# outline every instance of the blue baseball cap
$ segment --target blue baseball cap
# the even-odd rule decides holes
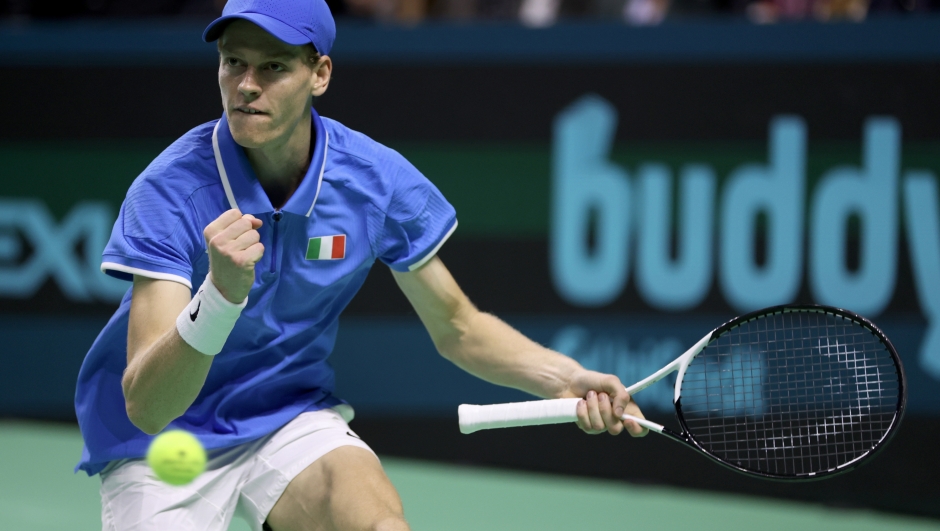
[[[219,38],[228,22],[235,19],[243,19],[252,22],[280,40],[288,44],[298,46],[312,43],[320,55],[328,55],[335,39],[336,31],[335,23],[329,8],[324,0],[229,0],[224,7],[222,16],[209,24],[203,34],[203,41],[212,42]]]

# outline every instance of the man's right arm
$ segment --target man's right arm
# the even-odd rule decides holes
[[[133,424],[148,434],[158,434],[173,420],[182,415],[193,403],[203,387],[215,354],[221,347],[207,354],[196,349],[181,336],[176,321],[191,302],[190,289],[180,283],[135,276],[128,326],[127,365],[122,381],[127,414]],[[257,231],[262,221],[233,209],[226,212],[207,226],[204,232],[210,262],[208,279],[229,304],[239,304],[246,299],[254,280],[254,267],[265,251]],[[213,325],[203,308],[204,317],[198,326]]]
[[[128,328],[127,360],[128,364],[122,380],[127,414],[133,424],[148,434],[157,434],[170,422],[183,414],[193,402],[201,390],[214,357],[202,354],[183,340],[176,328],[176,318],[190,302],[190,289],[180,283],[135,276]]]

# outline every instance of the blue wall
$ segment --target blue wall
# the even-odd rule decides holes
[[[586,64],[621,62],[705,62],[752,61],[767,62],[866,61],[940,61],[940,15],[914,17],[883,17],[860,24],[845,23],[823,24],[808,22],[761,26],[735,18],[698,21],[669,22],[659,27],[639,28],[609,23],[566,23],[545,29],[528,29],[509,23],[452,24],[432,23],[408,29],[389,25],[340,23],[332,56],[337,63],[437,64],[498,63],[546,64],[568,59]],[[15,22],[0,22],[0,65],[53,65],[62,66],[97,65],[210,65],[216,61],[215,45],[203,43],[200,37],[206,23],[186,20],[174,22],[127,22],[99,21],[26,24]]]
[[[703,88],[668,83],[693,69],[698,80],[714,79],[752,99],[734,108],[735,92],[715,110],[693,101],[692,110],[672,115],[668,135],[692,123],[705,138],[710,130],[700,117],[706,110],[728,118],[725,131],[750,120],[744,142],[761,139],[746,161],[768,150],[767,119],[805,104],[812,156],[820,123],[900,111],[905,146],[911,136],[934,168],[939,157],[928,154],[940,137],[910,115],[929,125],[940,123],[931,100],[913,101],[887,84],[863,98],[854,90],[869,80],[847,69],[854,66],[903,67],[915,86],[921,72],[935,76],[940,60],[940,17],[886,18],[859,24],[791,24],[756,26],[737,20],[668,23],[657,28],[633,28],[610,24],[565,24],[539,31],[507,24],[449,25],[431,24],[412,29],[373,25],[340,25],[334,56],[339,81],[369,82],[373,75],[393,76],[400,65],[412,65],[405,93],[426,90],[442,71],[452,76],[430,88],[442,94],[460,81],[498,66],[502,81],[521,88],[507,104],[498,92],[473,101],[473,91],[432,103],[457,109],[465,122],[481,115],[523,116],[514,125],[520,152],[541,154],[535,165],[546,169],[552,157],[551,122],[583,93],[606,91],[612,109],[632,108],[620,116],[632,142],[663,121],[670,107],[685,105]],[[174,104],[184,106],[193,83],[204,88],[206,114],[216,117],[218,101],[211,79],[216,59],[214,46],[200,42],[203,22],[122,23],[88,21],[31,25],[0,23],[0,71],[18,82],[0,87],[0,99],[17,102],[30,122],[10,120],[0,126],[5,150],[16,154],[24,142],[52,137],[59,143],[71,141],[53,135],[61,127],[105,143],[128,132],[121,123],[108,130],[108,105],[100,108],[98,119],[77,118],[90,100],[68,99],[97,92],[99,97],[143,112],[148,121],[163,119],[127,85],[148,71],[180,92]],[[67,244],[87,244],[70,267],[85,273],[40,278],[26,298],[0,292],[0,415],[71,418],[75,375],[86,350],[107,319],[118,286],[100,281],[87,241],[102,241],[135,164],[123,162],[123,174],[108,181],[109,194],[75,184],[95,168],[113,168],[117,164],[95,158],[86,162],[80,175],[61,173],[40,181],[34,194],[6,167],[0,167],[0,199],[13,198],[41,211],[52,227],[64,227],[75,204],[92,198],[103,202],[83,205],[90,217],[75,231],[46,231],[50,234],[74,234]],[[549,237],[539,241],[521,280],[532,283],[527,289],[549,294],[529,305],[552,307],[512,311],[520,306],[505,295],[496,312],[539,342],[561,350],[591,368],[617,373],[626,384],[657,368],[734,312],[711,283],[702,291],[700,305],[686,312],[652,311],[631,279],[612,292],[613,306],[584,309],[549,279]],[[452,415],[459,402],[485,403],[525,398],[521,392],[497,388],[466,375],[437,356],[418,320],[397,310],[377,317],[356,313],[344,318],[333,362],[338,371],[338,393],[365,413]],[[909,305],[874,317],[901,350],[911,380],[910,411],[919,414],[940,413],[937,385],[916,363],[928,324],[917,307],[909,263],[897,273]],[[362,129],[367,132],[409,130],[409,140],[437,141],[442,136],[461,145],[500,144],[509,127],[476,127],[472,136],[459,120],[446,127],[420,129],[413,125],[427,118],[421,105],[406,105],[405,115],[390,115],[382,91],[363,101]],[[830,64],[844,69],[825,93],[850,110],[833,118],[823,112],[834,102],[818,98],[813,86],[802,86],[803,99],[754,112],[767,86],[737,86],[735,75],[764,68],[764,83],[775,84],[772,69],[813,70],[806,83],[825,81]],[[0,274],[16,270],[37,241],[29,240],[30,228],[15,219],[0,226]],[[683,74],[659,80],[669,91],[643,130],[636,116],[647,101],[630,101],[638,83],[632,73],[655,74],[661,70]],[[560,60],[586,69],[584,79],[553,95],[540,80]],[[480,286],[505,271],[475,263],[459,280]],[[853,138],[849,151],[858,166],[862,128],[854,122],[836,131],[836,139]],[[653,410],[668,411],[668,391],[650,389],[639,399]],[[352,114],[359,103],[352,97],[323,102]],[[600,162],[625,173],[634,170],[605,152]],[[522,175],[517,176],[549,188],[550,174]],[[66,80],[58,93],[34,80]],[[69,86],[78,79],[95,80],[94,86]],[[903,248],[911,227],[896,232]],[[53,277],[76,280],[69,290]],[[529,129],[532,115],[541,121],[538,130]],[[100,67],[87,77],[80,77],[85,67]],[[49,150],[56,155],[77,158],[78,154]],[[65,263],[47,265],[51,271],[64,269]],[[641,163],[661,160],[644,153]],[[800,279],[809,276],[799,262]],[[42,158],[42,148],[29,156]]]

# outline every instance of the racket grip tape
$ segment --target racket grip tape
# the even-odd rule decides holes
[[[486,429],[529,426],[575,422],[577,418],[576,408],[580,398],[565,398],[490,405],[460,405],[458,411],[460,430],[465,435],[479,430]]]

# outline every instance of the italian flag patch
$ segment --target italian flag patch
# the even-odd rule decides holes
[[[334,235],[332,236],[317,237],[309,239],[306,255],[306,260],[333,260],[345,258],[346,239],[346,235]]]

